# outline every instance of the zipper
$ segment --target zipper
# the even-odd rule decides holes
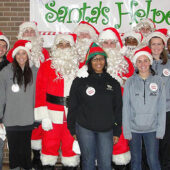
[[[145,97],[145,80],[143,80],[144,82],[144,104],[146,104]]]

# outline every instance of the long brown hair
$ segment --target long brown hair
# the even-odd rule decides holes
[[[162,61],[162,63],[160,64],[164,65],[168,62],[168,58],[167,53],[165,49],[165,44],[163,40],[162,40],[163,39],[157,36],[152,37],[149,41],[149,46],[151,49],[151,40],[154,38],[160,38],[161,39],[164,45],[164,47],[162,53],[160,54],[160,58]]]
[[[26,88],[28,84],[32,84],[33,80],[33,76],[32,71],[29,65],[29,60],[26,61],[25,65],[24,70],[22,70],[15,58],[15,56],[12,64],[13,68],[13,83],[17,83],[20,87],[23,85],[24,85],[24,91],[26,91]]]

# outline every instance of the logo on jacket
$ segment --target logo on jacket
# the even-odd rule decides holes
[[[149,87],[150,87],[150,90],[154,92],[157,91],[158,87],[159,86],[155,83],[151,83]]]
[[[167,77],[170,76],[170,70],[166,68],[164,69],[163,70],[163,75]]]
[[[107,90],[113,91],[113,89],[111,85],[107,85],[106,91]]]
[[[86,90],[86,94],[89,96],[93,96],[95,93],[95,89],[92,87],[88,87]]]
[[[18,84],[13,84],[11,88],[11,90],[15,93],[19,92],[20,89]]]

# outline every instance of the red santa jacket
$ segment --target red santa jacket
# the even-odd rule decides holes
[[[45,118],[49,118],[53,121],[51,122],[58,124],[62,124],[66,119],[67,109],[65,106],[51,103],[47,101],[47,94],[54,96],[61,97],[66,97],[69,95],[69,91],[73,80],[74,78],[70,79],[66,81],[57,77],[55,70],[51,68],[51,60],[45,61],[47,62],[42,63],[38,71],[37,75],[36,86],[35,105],[35,120],[41,120]]]

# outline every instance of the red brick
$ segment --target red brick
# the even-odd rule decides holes
[[[4,27],[2,26],[1,28],[2,30],[11,31],[10,27],[6,26],[8,27]]]
[[[4,16],[4,12],[0,12],[0,16]]]
[[[8,26],[14,26],[16,24],[13,22],[8,22]]]
[[[24,21],[24,17],[11,17],[11,21]]]
[[[17,12],[4,12],[4,16],[17,16]]]
[[[24,11],[24,8],[18,8],[20,7],[16,8],[13,8],[12,6],[11,11]]]
[[[10,17],[2,17],[1,15],[0,20],[1,21],[10,21]]]
[[[4,6],[13,7],[17,7],[17,3],[6,3],[5,1]]]
[[[5,22],[0,22],[0,27],[3,26],[7,26],[9,24]]]
[[[10,11],[10,8],[4,7],[5,8],[1,7],[0,8],[1,13],[3,11]]]

